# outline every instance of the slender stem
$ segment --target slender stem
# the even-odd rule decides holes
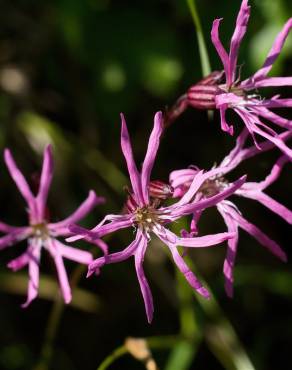
[[[65,305],[60,295],[58,295],[52,306],[52,308],[48,320],[44,340],[41,351],[40,357],[38,362],[34,369],[35,370],[48,370],[52,358],[53,352],[53,346],[54,342],[58,329],[60,323],[65,309]],[[76,287],[80,279],[87,269],[87,265],[78,265],[72,273],[70,280],[72,291]]]
[[[180,320],[180,329],[182,336],[186,337],[193,341],[195,340],[198,335],[199,331],[198,325],[193,305],[193,295],[186,282],[183,275],[178,271],[176,269],[177,288],[180,304],[179,312]]]
[[[53,353],[53,344],[62,314],[64,310],[65,306],[59,294],[54,302],[52,308],[48,321],[46,329],[44,342],[42,347],[39,361],[33,370],[48,370],[49,366]]]
[[[125,345],[123,345],[114,350],[99,366],[97,369],[98,370],[104,370],[106,369],[119,358],[123,356],[128,353],[127,349],[126,349]]]
[[[181,339],[182,341],[182,337],[173,335],[174,336],[167,336],[153,337],[145,338],[150,349],[166,349],[171,348],[177,344]],[[98,366],[97,370],[105,370],[113,363],[119,358],[129,353],[125,345],[122,345],[114,350],[110,355],[106,357],[104,361]]]
[[[195,0],[186,0],[192,16],[194,24],[196,28],[196,32],[198,41],[199,50],[201,65],[203,76],[208,76],[211,72],[211,67],[207,49],[204,37],[200,19],[199,16],[195,2]]]
[[[35,370],[48,370],[53,353],[53,346],[57,331],[62,318],[63,313],[65,309],[65,305],[60,295],[59,294],[54,302],[49,316],[43,346],[42,344],[41,354],[38,362],[34,369]],[[87,265],[77,265],[73,271],[70,278],[70,284],[72,291],[78,284],[81,278],[85,273],[88,267]],[[90,251],[94,257],[97,253],[98,249],[94,246]],[[110,236],[107,238],[110,239]]]
[[[213,295],[211,300],[207,300],[195,293],[195,298],[202,309],[207,319],[208,317],[208,330],[205,329],[204,337],[210,349],[224,367],[226,369],[249,370],[255,370],[255,369],[244,347],[241,343],[234,328],[229,320],[225,315],[214,295]],[[186,256],[185,259],[190,268],[198,274],[196,270],[195,265],[189,256]],[[211,289],[201,276],[198,276],[206,288],[211,292]]]

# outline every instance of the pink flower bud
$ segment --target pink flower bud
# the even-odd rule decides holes
[[[131,193],[130,192],[127,198],[126,204],[126,208],[129,213],[133,212],[137,209],[138,205],[138,204],[135,199],[133,194]]]
[[[220,90],[218,86],[214,85],[207,85],[203,84],[202,86],[199,82],[199,84],[194,85],[190,88],[189,89],[187,93],[187,98],[189,105],[197,109],[216,109],[215,98],[220,92]]]
[[[149,193],[150,197],[161,199],[163,199],[164,200],[169,198],[172,197],[173,191],[173,187],[168,184],[158,180],[154,180],[156,181],[151,181],[149,184]]]

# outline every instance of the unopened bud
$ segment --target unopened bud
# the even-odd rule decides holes
[[[218,86],[220,83],[224,74],[224,71],[214,71],[200,81],[196,84],[189,88],[187,95],[188,103],[192,106],[197,109],[216,109],[215,100],[215,96],[220,92],[220,88]]]
[[[188,101],[190,105],[197,109],[216,109],[215,98],[220,92],[220,90],[218,86],[214,85],[205,85],[197,84],[193,86],[188,90],[187,95]]]
[[[154,180],[149,183],[149,193],[150,197],[160,199],[165,200],[172,197],[174,189],[168,184],[158,180]]]
[[[170,109],[166,111],[164,119],[164,123],[165,127],[169,126],[186,110],[189,105],[197,109],[207,110],[216,108],[215,101],[215,96],[221,92],[219,86],[221,83],[224,75],[224,71],[214,71],[191,87],[189,89],[186,94],[184,94],[178,98],[175,104]]]
[[[129,193],[128,198],[127,196],[126,207],[127,211],[131,213],[135,211],[137,209],[138,205],[138,204],[135,199],[133,194]]]

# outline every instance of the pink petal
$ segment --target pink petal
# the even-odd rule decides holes
[[[93,229],[89,230],[86,229],[77,225],[71,224],[69,224],[67,229],[70,233],[77,234],[81,234],[79,235],[75,235],[70,237],[66,239],[66,242],[73,242],[82,239],[86,236],[94,238],[97,236],[96,230],[97,232],[100,228],[102,226],[106,223],[104,222],[110,221],[110,222],[114,221],[115,223],[121,220],[123,221],[127,220],[125,219],[129,220],[131,216],[129,215],[115,215],[109,214],[111,215],[106,215],[100,223],[96,225]]]
[[[130,177],[132,187],[138,203],[141,206],[145,205],[145,203],[142,192],[140,175],[137,169],[134,159],[129,135],[125,119],[123,114],[121,114],[122,129],[121,130],[121,145],[122,151],[126,160],[128,170]]]
[[[233,169],[242,161],[242,153],[244,152],[243,148],[246,141],[249,133],[247,129],[245,128],[244,128],[236,140],[236,145],[224,159],[221,163],[219,167],[222,168],[223,172],[226,173],[230,172]]]
[[[276,114],[268,109],[264,107],[254,108],[254,109],[257,113],[258,115],[263,117],[268,120],[285,129],[291,130],[290,132],[288,132],[290,136],[292,136],[292,126],[292,121],[282,117]]]
[[[135,264],[136,272],[142,294],[144,301],[146,312],[148,323],[151,323],[153,316],[154,307],[153,304],[153,299],[151,291],[148,282],[144,273],[143,266],[144,257],[146,250],[148,242],[146,238],[142,237],[140,244],[137,249],[135,253]]]
[[[200,237],[188,238],[178,238],[178,245],[186,247],[200,247],[198,248],[213,246],[221,243],[227,240],[234,238],[235,234],[233,233],[226,232],[224,233],[211,234],[209,235]]]
[[[282,171],[284,165],[288,162],[288,158],[285,156],[281,156],[276,162],[274,166],[273,166],[270,174],[262,181],[257,183],[257,188],[262,190],[266,188],[276,181],[279,177]]]
[[[204,173],[201,171],[196,172],[194,177],[192,178],[192,182],[189,187],[189,188],[178,202],[168,208],[177,207],[178,207],[189,204],[205,181],[206,181],[210,178],[213,178],[214,176],[222,174],[222,168],[214,168]]]
[[[199,231],[197,226],[200,218],[203,212],[201,211],[197,212],[194,212],[192,216],[192,219],[190,225],[190,232],[189,232],[186,230],[182,229],[180,232],[182,238],[192,238],[197,235]]]
[[[228,212],[229,206],[226,205],[224,201],[217,206],[218,210],[221,214],[227,226],[229,232],[234,234],[234,237],[228,240],[228,247],[226,257],[224,261],[224,266],[223,270],[225,278],[225,289],[226,293],[229,297],[233,297],[233,285],[234,279],[233,272],[234,268],[238,242],[238,225],[237,223]]]
[[[85,237],[93,241],[96,239],[116,231],[125,228],[127,228],[133,225],[133,221],[132,220],[133,216],[129,214],[121,216],[121,215],[116,219],[107,224],[102,225],[100,226],[98,225],[91,230],[88,230],[78,225],[72,225],[74,224],[68,226],[70,233],[77,234],[73,236],[66,239],[66,242],[73,242],[84,238]]]
[[[203,287],[201,283],[195,275],[189,268],[179,253],[175,245],[166,238],[163,238],[161,233],[159,236],[162,241],[168,246],[171,252],[174,261],[176,265],[184,276],[192,288],[205,298],[208,299],[210,298],[210,295],[207,289]]]
[[[282,249],[275,241],[271,239],[265,234],[257,227],[253,224],[249,222],[239,214],[237,212],[233,211],[232,211],[232,216],[237,222],[239,226],[252,236],[261,244],[265,247],[273,254],[285,262],[287,261],[287,258],[285,253]]]
[[[29,207],[31,214],[32,215],[30,215],[32,219],[36,219],[37,217],[37,212],[35,199],[30,189],[28,184],[20,170],[18,168],[9,149],[5,149],[4,154],[4,159],[9,172],[15,183],[18,189],[27,203]]]
[[[29,227],[18,227],[20,228],[16,228],[16,230],[11,232],[8,234],[2,237],[0,237],[0,250],[11,246],[15,244],[28,237],[31,231],[31,228]]]
[[[234,233],[221,233],[215,234],[199,237],[195,237],[185,238],[179,237],[169,230],[163,227],[162,231],[154,230],[155,234],[164,242],[168,245],[190,247],[197,247],[201,248],[216,245],[224,241],[234,237]]]
[[[252,192],[242,192],[242,194],[241,195],[247,198],[256,200],[257,201],[262,204],[273,212],[278,215],[291,225],[292,223],[292,211],[291,211],[283,205],[272,198],[266,194],[260,191],[256,191]]]
[[[292,159],[292,151],[279,136],[273,136],[260,129],[257,125],[253,129],[254,133],[255,133],[271,141],[277,147],[286,155],[288,156],[291,161]]]
[[[75,212],[65,219],[59,222],[55,223],[50,223],[48,227],[49,227],[49,229],[54,231],[57,235],[61,235],[65,236],[71,234],[68,230],[68,226],[71,224],[77,223],[78,222],[86,216],[96,205],[104,203],[105,199],[102,197],[97,197],[95,192],[92,190],[90,190],[88,196],[75,211]]]
[[[254,89],[262,87],[272,87],[287,86],[291,86],[292,84],[292,77],[269,77],[258,81],[254,81],[250,86],[242,84],[245,90],[249,89]]]
[[[203,210],[209,207],[215,206],[216,204],[235,193],[235,191],[241,187],[244,183],[246,179],[246,176],[242,176],[241,178],[237,180],[226,189],[215,195],[209,198],[198,201],[192,204],[188,204],[178,208],[178,209],[175,208],[176,204],[172,206],[168,207],[171,211],[173,219],[187,215],[194,213],[192,212]]]
[[[141,183],[144,202],[149,203],[149,196],[148,187],[151,173],[154,163],[159,146],[160,140],[161,135],[163,131],[163,121],[162,112],[157,112],[154,119],[154,126],[150,136],[147,150],[145,158],[142,166],[141,179]]]
[[[199,171],[199,169],[187,168],[188,169],[176,170],[171,172],[169,177],[169,181],[172,187],[176,189],[178,187],[187,183],[191,183],[195,176]]]
[[[221,126],[222,131],[229,133],[232,137],[234,132],[233,126],[228,124],[226,120],[226,111],[228,108],[228,104],[224,104],[220,106],[220,110]]]
[[[227,85],[229,86],[231,85],[233,81],[231,81],[228,73],[229,69],[229,57],[225,49],[220,40],[219,35],[219,28],[222,18],[220,19],[215,19],[212,26],[211,35],[212,42],[218,53],[221,60],[223,64],[226,78]]]
[[[131,215],[126,215],[124,218],[116,221],[112,221],[111,223],[107,224],[104,225],[98,228],[93,228],[94,232],[98,232],[99,237],[109,234],[118,230],[130,227],[133,225],[133,219],[132,221],[133,216]]]
[[[177,207],[179,207],[189,203],[194,197],[196,193],[202,185],[206,180],[207,175],[202,172],[204,171],[200,171],[195,174],[195,176],[190,180],[192,181],[189,187],[189,188],[179,201],[174,205]]]
[[[122,251],[106,255],[102,257],[100,257],[94,260],[89,266],[87,277],[93,274],[94,272],[99,273],[100,268],[106,264],[116,263],[121,262],[133,256],[142,239],[144,237],[140,231],[138,229],[135,240],[126,248]]]
[[[10,261],[7,265],[10,269],[14,271],[14,272],[19,270],[26,266],[29,262],[31,258],[31,251],[29,250],[27,250],[18,257]]]
[[[256,134],[270,141],[277,147],[286,155],[291,159],[292,159],[292,150],[288,147],[287,146],[283,140],[282,140],[280,135],[271,135],[259,127],[262,123],[259,119],[257,115],[247,111],[248,110],[244,109],[237,107],[238,108],[234,109],[237,113],[241,117],[252,136],[255,144],[260,150],[261,148],[255,138],[255,134]]]
[[[21,307],[25,308],[36,298],[38,294],[39,280],[39,267],[41,252],[41,243],[35,239],[31,241],[31,244],[29,248],[30,252],[29,257],[30,255],[29,264],[29,275],[28,290],[28,294],[26,302]]]
[[[0,222],[0,231],[4,233],[10,233],[18,230],[20,228],[18,227],[12,226],[2,222]]]
[[[69,229],[70,232],[78,234],[78,235],[70,237],[65,240],[68,242],[73,242],[82,239],[84,239],[90,243],[91,243],[97,246],[101,249],[104,254],[108,254],[108,248],[107,244],[100,239],[99,236],[98,232],[94,232],[86,229],[77,225],[71,225],[70,224]]]
[[[66,242],[73,242],[81,239],[88,238],[93,239],[98,238],[98,233],[87,229],[78,225],[73,224],[68,226],[70,233],[77,234],[66,239]]]
[[[172,197],[175,198],[179,198],[183,197],[187,190],[184,186],[180,186],[176,188],[174,188],[173,195]]]
[[[55,239],[51,239],[47,242],[46,246],[55,262],[59,283],[60,287],[64,301],[67,304],[71,302],[72,296],[67,273],[65,269],[64,263],[57,244]]]
[[[292,99],[288,98],[278,98],[278,96],[270,99],[266,99],[262,101],[257,101],[257,105],[260,106],[262,106],[268,108],[291,108],[292,106]]]
[[[53,163],[52,150],[51,145],[49,145],[44,149],[42,172],[40,182],[39,191],[37,195],[36,200],[39,212],[39,216],[43,218],[44,218],[47,198],[52,179],[53,173]]]
[[[71,247],[64,244],[55,239],[54,241],[55,245],[58,249],[59,252],[61,256],[73,261],[83,264],[87,265],[93,261],[93,259],[92,254],[86,251],[76,248]]]
[[[229,85],[230,84],[235,81],[236,77],[236,72],[238,53],[241,42],[246,32],[249,18],[250,14],[250,6],[248,6],[248,0],[243,0],[241,6],[240,10],[237,17],[236,26],[231,40],[229,57],[228,76],[227,80]]]
[[[253,146],[247,148],[243,150],[241,154],[242,158],[242,160],[245,160],[252,157],[256,155],[260,152],[262,153],[275,148],[274,144],[267,140],[265,141],[260,143],[260,151],[257,147]],[[279,134],[278,137],[280,140],[285,141],[291,138],[292,136],[292,131],[290,132],[286,131],[286,132]]]
[[[244,83],[248,83],[246,82],[252,80],[260,80],[266,77],[280,53],[284,45],[286,39],[289,33],[292,26],[292,18],[290,18],[286,23],[283,28],[277,36],[271,49],[264,63],[262,68],[257,71],[251,78],[246,81],[244,81]]]

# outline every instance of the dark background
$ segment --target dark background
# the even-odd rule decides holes
[[[169,106],[190,86],[202,77],[195,31],[186,3],[181,0],[114,1],[106,0],[20,0],[16,1],[0,0],[0,146],[11,148],[20,167],[29,178],[40,169],[43,148],[50,141],[54,146],[55,175],[49,201],[51,218],[56,220],[68,215],[86,196],[88,190],[92,189],[107,198],[107,204],[98,207],[82,224],[88,227],[94,226],[106,212],[116,213],[121,210],[125,197],[123,186],[127,184],[127,174],[120,148],[120,128],[119,113],[124,111],[133,141],[137,163],[142,162],[155,112]],[[222,309],[210,317],[193,296],[183,307],[189,306],[198,326],[192,335],[200,337],[199,341],[189,341],[190,365],[184,365],[184,351],[177,366],[170,368],[170,359],[175,350],[153,351],[160,369],[248,369],[235,364],[239,352],[223,320],[229,320],[256,369],[287,369],[286,363],[290,363],[292,339],[292,282],[291,263],[280,263],[254,240],[241,231],[235,278],[235,297],[231,300],[224,295],[222,269],[226,246],[189,252],[202,276],[210,285]],[[153,323],[148,326],[132,261],[104,268],[101,277],[86,280],[83,274],[72,305],[66,308],[58,330],[50,369],[95,369],[103,359],[129,336],[144,337],[176,334],[181,331],[179,318],[184,310],[179,303],[174,269],[158,242],[154,239],[144,265],[154,295],[155,311]],[[6,263],[26,246],[21,244],[1,253],[0,284],[0,369],[34,369],[41,351],[48,319],[55,298],[54,267],[47,254],[43,253],[40,298],[24,311],[19,305],[25,300],[27,272],[14,273],[7,270]],[[234,140],[220,131],[218,114],[210,122],[205,112],[190,109],[165,133],[153,173],[153,178],[167,181],[169,171],[194,164],[206,169],[221,160],[233,146]],[[292,13],[292,7],[288,0],[251,0],[252,12],[248,33],[240,50],[239,62],[242,66],[242,77],[247,77],[260,66],[276,34]],[[222,68],[209,37],[212,22],[215,17],[225,17],[221,32],[223,41],[228,42],[231,36],[240,1],[206,0],[197,2],[213,69]],[[255,223],[281,244],[291,258],[291,234],[284,221],[253,201],[236,201],[246,218]],[[0,220],[23,226],[26,221],[24,203],[7,172],[2,159],[1,164]],[[249,173],[249,179],[260,180],[266,176],[279,153],[275,151],[259,156],[243,165],[235,174]],[[291,207],[291,177],[287,176],[291,168],[287,165],[280,179],[268,192],[280,201]],[[273,70],[275,74],[288,76],[292,73],[291,36]],[[206,212],[201,225],[202,234],[224,230],[224,225],[215,210]],[[112,369],[143,369],[143,365],[128,356],[113,364]],[[113,249],[122,249],[133,236],[130,231],[115,235],[109,242]],[[226,341],[229,350],[214,350],[214,344]],[[69,272],[75,271],[76,264],[66,263]],[[288,97],[291,90],[282,90],[283,95]],[[215,331],[222,328],[223,334]]]

